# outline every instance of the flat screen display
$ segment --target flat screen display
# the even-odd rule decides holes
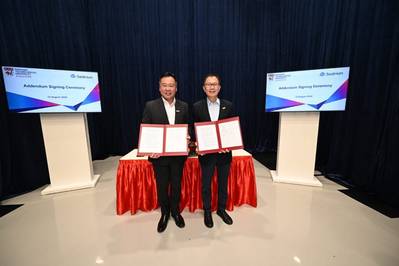
[[[3,66],[2,69],[8,105],[10,112],[27,113],[55,113],[78,112],[82,113],[91,112],[101,112],[100,91],[98,79],[98,73],[92,72],[31,68],[21,67]]]
[[[284,112],[307,111],[341,111],[345,110],[349,78],[349,67],[342,67],[338,68],[331,68],[288,72],[268,73],[266,83],[266,93],[265,112]]]

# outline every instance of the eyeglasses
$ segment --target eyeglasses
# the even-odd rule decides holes
[[[217,83],[205,83],[204,85],[207,87],[215,87],[220,85]]]

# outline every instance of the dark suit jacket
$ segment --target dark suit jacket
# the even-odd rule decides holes
[[[193,109],[194,122],[202,122],[211,121],[208,108],[207,99],[203,99],[193,104]],[[231,162],[232,158],[232,153],[230,152],[228,153],[217,153],[204,155],[199,157],[200,163],[207,163],[213,160],[218,160],[219,163],[227,163]],[[219,120],[236,116],[233,105],[230,101],[220,99],[220,103]]]
[[[151,124],[169,124],[167,114],[164,105],[163,100],[160,98],[154,100],[146,102],[143,114],[142,123]],[[189,119],[188,104],[182,101],[176,99],[175,108],[175,124],[189,124]],[[159,164],[164,165],[173,162],[184,162],[187,156],[162,156],[157,159],[148,158],[154,164]]]

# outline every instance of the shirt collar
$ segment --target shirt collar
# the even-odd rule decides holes
[[[170,107],[174,107],[176,102],[176,98],[174,98],[172,103],[170,105],[169,102],[167,100],[162,97],[161,98],[163,102],[165,106],[166,105]]]
[[[220,105],[220,100],[218,97],[217,100],[214,102],[212,102],[208,99],[210,98],[207,98],[207,102],[208,106],[215,105],[215,104]]]

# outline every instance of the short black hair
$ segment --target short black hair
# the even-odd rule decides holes
[[[209,73],[206,75],[205,76],[203,80],[203,84],[205,84],[206,79],[209,77],[216,77],[218,80],[220,86],[221,84],[221,80],[218,74],[214,73]]]
[[[169,72],[166,72],[164,73],[160,76],[159,81],[160,82],[162,78],[168,77],[172,77],[175,81],[176,85],[177,84],[177,80],[175,75],[173,73]]]

